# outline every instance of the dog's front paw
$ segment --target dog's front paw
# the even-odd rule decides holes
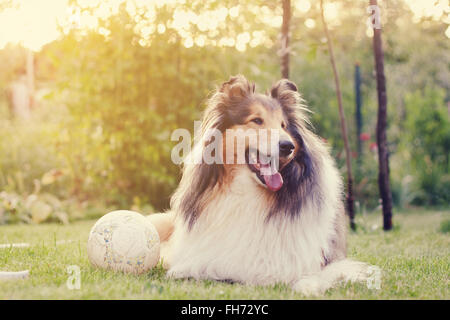
[[[302,278],[295,283],[293,287],[294,290],[306,296],[316,296],[321,295],[323,294],[325,290],[323,285],[321,281],[318,277],[314,276],[308,276]]]
[[[343,265],[341,277],[344,282],[348,281],[353,282],[366,282],[370,275],[370,271],[373,267],[366,263],[352,260],[343,260]]]
[[[189,278],[189,276],[186,272],[179,270],[173,269],[175,268],[170,268],[166,273],[166,277],[170,278],[175,279]]]

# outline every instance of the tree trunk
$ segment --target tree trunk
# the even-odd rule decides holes
[[[381,38],[381,27],[374,26],[373,31],[374,31],[373,42],[376,75],[377,89],[378,103],[377,138],[379,165],[379,177],[378,179],[380,196],[382,200],[383,216],[383,230],[392,230],[392,197],[390,189],[389,176],[389,163],[386,131],[387,123],[387,105],[386,82],[384,72],[384,56]],[[370,5],[377,6],[377,0],[370,0]]]
[[[281,32],[281,47],[280,51],[281,61],[281,74],[282,78],[289,79],[289,34],[291,15],[291,4],[290,0],[282,0],[283,12],[283,20]]]
[[[357,145],[358,167],[358,171],[361,164],[362,156],[362,147],[361,136],[363,123],[361,110],[362,106],[361,91],[361,81],[360,68],[359,63],[355,63],[355,105],[356,109],[355,111],[356,133]]]
[[[345,116],[343,109],[342,100],[342,93],[341,93],[339,76],[337,71],[332,44],[325,18],[323,4],[323,0],[321,0],[320,3],[321,12],[321,16],[325,34],[326,35],[331,64],[333,71],[336,90],[336,93],[338,104],[342,135],[344,142],[345,151],[346,155],[347,179],[347,210],[350,220],[350,226],[352,230],[356,230],[356,226],[354,220],[354,210],[353,187],[353,182],[351,160],[351,156],[348,138]]]
[[[30,109],[34,107],[34,94],[35,88],[34,81],[35,77],[34,66],[34,55],[31,49],[27,49],[26,73],[27,80],[27,84],[29,95],[29,107]]]

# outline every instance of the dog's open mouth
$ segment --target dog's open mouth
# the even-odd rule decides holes
[[[283,185],[283,179],[277,168],[273,164],[270,159],[263,155],[255,149],[250,149],[246,151],[246,156],[247,164],[251,171],[254,172],[258,179],[272,191],[278,191]]]

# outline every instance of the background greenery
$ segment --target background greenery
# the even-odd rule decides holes
[[[145,212],[167,209],[169,198],[180,178],[180,169],[170,161],[170,152],[176,142],[169,141],[172,131],[177,128],[193,129],[193,121],[200,119],[205,101],[215,86],[234,74],[241,73],[255,82],[260,91],[268,89],[280,76],[278,49],[282,6],[276,1],[253,0],[244,2],[207,0],[156,6],[153,11],[135,10],[123,3],[118,13],[99,20],[98,27],[90,30],[66,29],[59,39],[48,44],[35,55],[38,102],[31,121],[25,123],[9,115],[4,90],[25,64],[26,49],[12,44],[0,51],[0,223],[18,222],[67,221],[105,212],[96,207],[132,208]],[[391,178],[394,202],[398,207],[421,206],[449,207],[450,202],[450,129],[448,104],[450,97],[450,59],[449,40],[445,35],[448,19],[415,18],[403,0],[381,1],[383,13],[383,40],[387,81]],[[378,209],[377,162],[375,135],[377,105],[371,36],[366,25],[366,1],[334,0],[340,16],[330,22],[352,146],[355,151],[357,140],[354,116],[354,66],[358,61],[362,70],[363,130],[370,138],[364,142],[360,165],[353,158],[356,176],[355,195],[360,213]],[[306,12],[299,10],[294,0],[292,22],[291,77],[298,85],[311,110],[315,131],[329,142],[342,174],[345,169],[335,93],[328,53],[316,3]],[[179,12],[187,12],[203,18],[180,29],[174,23]],[[215,23],[213,12],[226,12],[224,20]],[[96,7],[84,7],[73,1],[83,12],[94,14]],[[313,20],[315,28],[305,26],[308,19]]]

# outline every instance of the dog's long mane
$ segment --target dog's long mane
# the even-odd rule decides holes
[[[320,211],[324,196],[318,182],[317,174],[325,157],[328,156],[324,144],[309,130],[310,124],[307,115],[308,110],[295,85],[291,82],[285,79],[278,81],[266,95],[255,93],[255,85],[249,82],[243,76],[235,76],[220,86],[209,100],[203,119],[201,128],[197,135],[195,144],[190,158],[202,156],[206,146],[214,142],[210,140],[209,132],[213,129],[218,130],[222,133],[248,115],[248,106],[255,101],[276,101],[281,107],[288,121],[287,129],[298,145],[299,150],[295,158],[282,169],[284,183],[281,189],[272,195],[271,206],[267,219],[282,215],[292,218],[299,216],[303,206],[309,202]],[[224,169],[222,164],[208,164],[203,161],[196,164],[191,162],[185,162],[182,178],[178,188],[171,199],[171,208],[180,213],[190,228],[194,225],[202,210],[215,193],[219,191],[224,184]]]

